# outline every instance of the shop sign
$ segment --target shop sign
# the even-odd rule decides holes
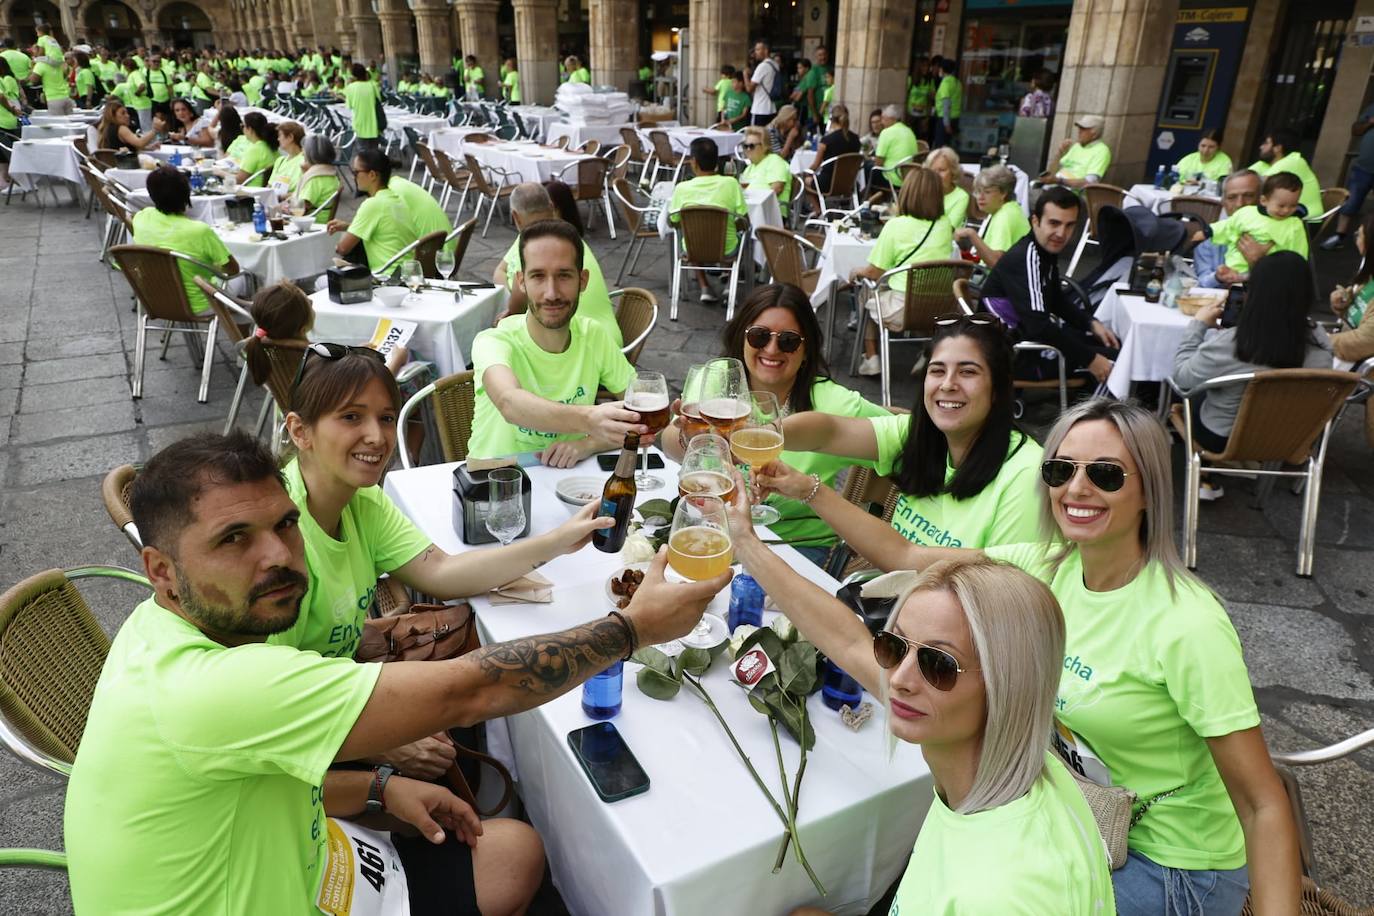
[[[1156,146],[1161,150],[1167,151],[1171,149],[1175,142],[1175,137],[1172,131],[1165,130],[1160,133],[1156,140]]]
[[[1202,8],[1180,9],[1176,21],[1180,23],[1189,23],[1244,22],[1248,17],[1248,9],[1244,7],[1229,7],[1225,8]]]

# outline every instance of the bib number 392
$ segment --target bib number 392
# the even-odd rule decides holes
[[[327,855],[317,899],[318,910],[329,916],[409,916],[408,889],[404,870],[395,849],[386,833],[370,830],[349,822],[329,818],[327,822]]]

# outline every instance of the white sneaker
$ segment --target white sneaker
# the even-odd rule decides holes
[[[881,373],[881,365],[879,356],[878,355],[864,357],[860,363],[858,370],[859,376],[879,376]]]
[[[719,295],[712,291],[704,290],[700,293],[699,302],[706,304],[718,304],[721,300]]]
[[[852,312],[846,323],[846,328],[851,331],[857,330],[858,326],[858,315]]]
[[[1200,484],[1199,496],[1199,500],[1209,502],[1219,500],[1224,496],[1224,490],[1222,486],[1205,481]]]

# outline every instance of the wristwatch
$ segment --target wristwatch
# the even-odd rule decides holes
[[[366,802],[365,814],[377,814],[385,811],[384,792],[386,784],[396,771],[393,767],[384,765],[374,768]]]

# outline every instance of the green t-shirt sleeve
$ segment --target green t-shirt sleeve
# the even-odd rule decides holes
[[[1017,201],[1009,200],[989,219],[987,233],[984,237],[985,244],[990,248],[997,251],[1006,251],[1029,232],[1029,225]]]
[[[521,269],[521,264],[518,245],[519,241],[517,238],[505,255],[503,260],[506,266],[507,281],[508,289],[515,281],[515,276]]]
[[[375,233],[382,215],[382,207],[375,197],[370,197],[360,205],[348,227],[347,231],[365,242]]]
[[[388,573],[407,564],[432,544],[431,539],[418,529],[377,486],[358,490],[353,503],[357,512],[358,530],[365,533],[371,555],[378,573]]]
[[[186,252],[207,263],[217,267],[226,264],[231,258],[231,254],[219,236],[208,225],[196,223],[204,227],[203,231],[199,231],[193,239],[187,239],[193,243],[195,250]]]
[[[1244,230],[1237,218],[1240,214],[1239,212],[1211,224],[1211,240],[1214,244],[1228,246],[1233,244]]]
[[[893,150],[894,145],[897,141],[896,132],[889,129],[885,129],[879,134],[875,152],[876,156],[884,159],[884,164],[891,165],[894,163],[887,161]]]
[[[886,416],[878,416],[870,419],[877,442],[877,459],[873,468],[879,475],[886,476],[891,475],[905,445],[909,431],[912,414],[890,414]]]
[[[480,332],[474,339],[471,350],[471,354],[473,362],[475,383],[480,389],[483,385],[483,375],[488,368],[497,365],[511,367],[512,345],[500,328],[492,328]]]
[[[1038,467],[1043,453],[1034,441],[1027,436],[1021,443],[1014,456],[1008,458],[994,483],[999,491],[996,514],[988,533],[987,544],[1019,544],[1040,536],[1040,510],[1042,499],[1037,483]],[[1014,431],[1012,437],[1015,443],[1017,435]]]
[[[990,558],[1009,563],[1047,584],[1053,579],[1053,571],[1049,562],[1052,550],[1056,545],[1039,542],[1025,542],[995,545],[982,548],[983,553]]]
[[[1204,738],[1218,737],[1260,725],[1260,721],[1239,639],[1226,613],[1209,594],[1202,593],[1201,588],[1189,596],[1181,586],[1178,598],[1199,605],[1195,613],[1188,615],[1189,624],[1184,631],[1171,633],[1159,660],[1166,687],[1181,716],[1197,734]]]

